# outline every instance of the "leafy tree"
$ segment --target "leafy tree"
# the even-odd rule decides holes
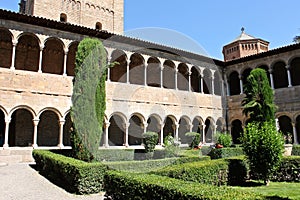
[[[145,149],[146,153],[151,152],[153,152],[158,141],[158,133],[154,132],[145,132],[147,133],[143,133],[143,140],[145,147]]]
[[[80,42],[76,56],[75,76],[73,90],[71,116],[73,124],[72,142],[73,156],[81,160],[90,161],[93,159],[93,153],[98,150],[102,134],[102,128],[105,110],[106,109],[105,94],[105,85],[107,64],[106,61],[106,52],[101,42],[97,39],[86,38]]]
[[[296,36],[293,38],[293,42],[298,43],[300,43],[300,36]]]
[[[249,122],[253,122],[253,121],[257,122],[274,121],[275,119],[275,111],[276,107],[274,103],[274,95],[273,91],[270,86],[268,80],[265,70],[259,68],[252,70],[250,74],[247,79],[247,83],[244,88],[245,93],[246,95],[242,102],[243,112],[245,115],[251,117]]]

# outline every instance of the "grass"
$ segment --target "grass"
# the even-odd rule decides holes
[[[240,187],[231,187],[236,189],[250,192],[254,192],[269,197],[274,200],[278,199],[282,199],[299,200],[300,198],[300,183],[284,182],[271,182],[269,186],[265,186],[261,183],[257,182],[252,182],[252,184],[248,186]],[[275,196],[279,197],[277,198],[273,197]]]

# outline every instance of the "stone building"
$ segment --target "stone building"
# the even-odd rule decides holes
[[[296,78],[300,71],[300,45],[296,44],[268,51],[268,41],[251,37],[244,32],[235,40],[223,48],[225,62],[174,48],[139,40],[116,34],[123,32],[123,0],[77,0],[62,0],[57,5],[48,0],[33,1],[20,0],[20,14],[0,9],[0,133],[3,139],[1,149],[28,148],[43,148],[47,149],[70,148],[70,135],[69,130],[71,125],[70,112],[75,62],[75,56],[78,44],[85,37],[99,38],[104,44],[107,54],[108,62],[119,62],[116,66],[108,70],[106,83],[107,107],[103,128],[104,132],[100,146],[102,148],[142,148],[141,134],[146,131],[153,131],[159,134],[159,145],[161,145],[165,136],[171,134],[184,145],[188,144],[185,132],[200,132],[202,142],[208,145],[213,143],[213,136],[216,131],[230,131],[236,144],[247,119],[242,115],[240,102],[243,97],[243,85],[252,68],[260,67],[268,72],[271,85],[275,92],[275,100],[279,108],[276,114],[281,130],[285,133],[292,133],[294,143],[298,143],[300,131],[300,79]],[[230,48],[240,52],[233,55]],[[46,7],[54,8],[49,13]],[[94,8],[95,14],[88,10]]]

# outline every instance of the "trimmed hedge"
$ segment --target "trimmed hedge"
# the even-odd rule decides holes
[[[95,160],[98,161],[130,161],[134,160],[134,149],[125,149],[127,150],[121,149],[100,149],[102,150],[98,150],[95,154]]]
[[[139,199],[150,200],[179,200],[234,200],[241,199],[245,200],[260,199],[266,199],[258,194],[242,191],[236,190],[232,188],[220,187],[197,183],[189,182],[184,181],[171,178],[154,175],[142,174],[135,174],[125,173],[113,171],[108,171],[104,179],[104,188],[106,192],[106,196],[110,196],[113,200],[135,200]]]
[[[243,149],[240,147],[236,147],[234,148],[222,148],[216,149],[218,148],[212,148],[210,152],[209,153],[209,157],[210,155],[211,159],[215,159],[224,158],[233,157],[237,156],[244,155]]]
[[[300,145],[294,145],[292,149],[292,155],[296,156],[300,156]]]
[[[193,156],[195,157],[188,157],[168,158],[156,160],[135,161],[114,162],[103,163],[109,167],[109,169],[113,169],[122,171],[137,172],[149,172],[155,170],[157,170],[166,166],[179,164],[193,162],[199,161],[210,160],[209,156],[197,157]]]
[[[88,163],[68,157],[48,151],[42,150],[34,150],[33,154],[36,164],[37,170],[39,170],[42,175],[46,177],[53,182],[63,188],[69,192],[79,194],[87,194],[98,193],[103,190],[103,183],[104,175],[107,171],[107,167],[101,163]]]
[[[272,178],[271,180],[273,181],[284,182],[282,181],[291,182],[300,182],[300,156],[287,156],[289,157],[284,157],[277,172]]]

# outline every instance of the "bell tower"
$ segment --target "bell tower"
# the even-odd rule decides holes
[[[224,57],[224,61],[228,61],[251,55],[256,54],[270,50],[269,49],[269,42],[252,36],[245,33],[245,29],[243,27],[241,30],[241,34],[234,40],[228,44],[223,47],[223,51],[222,52]]]
[[[104,30],[114,33],[123,34],[124,24],[124,0],[20,0],[20,12],[22,13],[54,20],[59,21],[66,23],[70,23],[95,29]]]

